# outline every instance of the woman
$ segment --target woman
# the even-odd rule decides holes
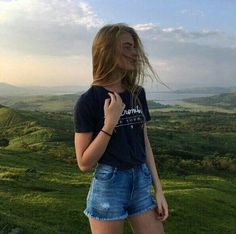
[[[156,76],[145,54],[139,37],[134,29],[125,24],[118,24],[106,25],[99,30],[93,42],[92,50],[93,68],[93,82],[90,88],[80,96],[75,106],[74,118],[75,128],[75,142],[76,156],[79,168],[84,172],[88,171],[96,165],[87,199],[87,206],[84,212],[89,219],[92,234],[122,234],[124,221],[127,218],[134,233],[143,234],[157,234],[164,233],[162,222],[168,217],[168,209],[156,168],[152,151],[148,137],[146,123],[150,118],[144,88],[139,84],[143,82],[145,75],[145,68],[149,68],[154,76]],[[156,201],[152,198],[150,190],[152,182],[154,188]]]

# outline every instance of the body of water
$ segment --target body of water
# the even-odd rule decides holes
[[[148,100],[153,100],[159,103],[167,105],[173,105],[180,104],[184,102],[183,99],[190,98],[202,97],[206,97],[215,95],[217,94],[196,93],[182,93],[164,92],[146,92],[146,96]]]

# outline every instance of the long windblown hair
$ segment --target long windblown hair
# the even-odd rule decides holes
[[[131,27],[124,23],[119,23],[115,24],[109,24],[102,27],[97,33],[94,39],[92,47],[93,78],[92,85],[107,86],[112,84],[117,83],[117,79],[121,78],[121,83],[123,88],[130,91],[132,94],[132,106],[136,105],[137,101],[139,102],[137,98],[142,86],[144,82],[145,77],[150,77],[153,82],[153,79],[160,80],[158,76],[150,64],[149,60],[145,53],[143,45],[138,35],[135,30]],[[133,38],[135,47],[137,52],[137,60],[135,64],[136,68],[131,71],[120,70],[117,66],[118,59],[121,53],[121,43],[120,36],[124,33],[129,32]]]

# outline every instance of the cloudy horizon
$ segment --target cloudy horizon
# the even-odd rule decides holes
[[[111,23],[124,22],[135,28],[140,36],[151,63],[164,83],[176,86],[181,85],[186,86],[236,86],[236,68],[235,64],[236,58],[236,31],[235,22],[236,2],[230,1],[214,1],[214,5],[210,0],[202,1],[173,1],[169,2],[157,1],[137,1],[133,0],[128,3],[124,1],[107,1],[91,0],[83,1],[75,0],[55,1],[37,0],[0,0],[0,82],[21,86],[30,86],[34,85],[47,86],[82,85],[90,85],[92,77],[91,44],[96,33],[104,24]]]

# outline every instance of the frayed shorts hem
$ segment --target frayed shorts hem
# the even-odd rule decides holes
[[[88,218],[92,218],[98,220],[108,221],[121,220],[126,219],[126,218],[138,215],[140,215],[156,207],[156,204],[153,205],[145,209],[130,215],[125,214],[125,215],[117,217],[111,218],[102,218],[91,215],[90,213],[85,210],[84,213]]]
[[[103,218],[97,217],[92,215],[86,211],[84,211],[84,213],[88,218],[92,218],[98,220],[109,221],[120,220],[125,219],[129,216],[127,214],[119,217],[109,218]]]
[[[133,214],[131,214],[127,217],[137,216],[135,215],[140,215],[158,206],[155,204],[145,209],[140,211]]]

